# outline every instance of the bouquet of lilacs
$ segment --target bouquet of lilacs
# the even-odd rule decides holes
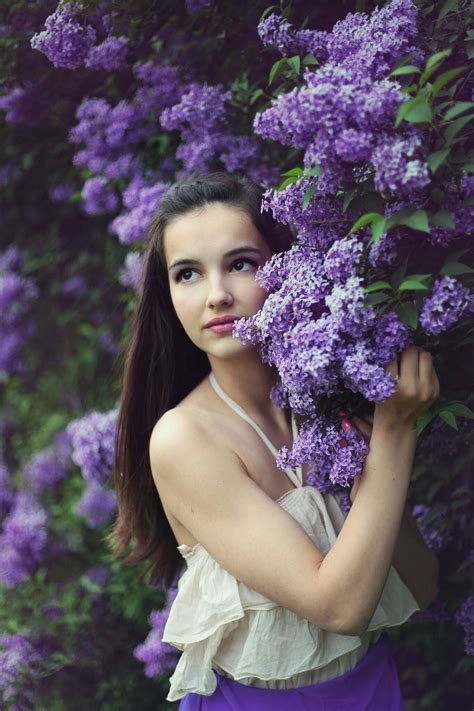
[[[271,210],[276,219],[293,227],[298,237],[289,252],[273,256],[255,276],[269,293],[262,309],[252,317],[235,322],[233,334],[258,346],[263,360],[277,368],[281,381],[271,394],[276,404],[290,406],[307,417],[291,450],[280,449],[278,463],[282,467],[311,462],[308,482],[325,491],[348,485],[361,473],[367,450],[366,441],[357,430],[351,429],[345,415],[362,411],[394,394],[395,382],[384,366],[412,342],[429,349],[439,345],[439,336],[459,322],[465,327],[474,310],[474,299],[468,287],[473,270],[459,259],[470,250],[464,243],[474,230],[473,200],[474,178],[464,168],[455,138],[473,115],[461,116],[461,124],[449,121],[474,107],[471,101],[458,101],[452,81],[462,76],[465,66],[438,73],[450,50],[427,57],[417,27],[417,9],[411,0],[395,0],[368,16],[362,13],[350,14],[329,32],[293,30],[287,21],[273,13],[261,21],[258,30],[264,44],[276,47],[284,57],[273,66],[269,81],[283,75],[285,82],[269,107],[255,116],[255,133],[302,151],[303,167],[290,170],[279,189],[266,191],[261,210]],[[441,398],[437,414],[456,427],[455,414],[473,417],[466,404]],[[435,173],[451,159],[452,168],[442,182]],[[437,413],[428,412],[417,422],[419,433]],[[402,84],[406,77],[419,76],[418,84]],[[442,109],[444,116],[437,127],[434,115]],[[298,53],[312,51],[302,61]],[[297,86],[285,91],[297,79]]]

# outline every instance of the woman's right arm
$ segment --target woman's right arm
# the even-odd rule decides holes
[[[374,417],[374,430],[357,497],[332,548],[324,555],[293,517],[275,502],[250,478],[237,454],[231,451],[199,416],[178,410],[165,414],[156,425],[150,440],[150,462],[157,490],[174,516],[224,569],[251,588],[324,629],[348,635],[358,634],[364,629],[378,603],[389,569],[405,503],[416,441],[413,425],[415,417],[433,401],[436,388],[431,363],[415,349],[406,349],[402,355],[401,372],[396,393],[379,407]],[[388,366],[396,369],[396,361]]]

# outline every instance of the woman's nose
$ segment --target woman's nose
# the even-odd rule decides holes
[[[232,303],[233,299],[232,295],[227,285],[223,276],[216,276],[209,279],[209,287],[206,305],[209,306],[215,306],[220,304],[224,304]]]

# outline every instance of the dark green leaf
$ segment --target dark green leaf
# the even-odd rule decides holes
[[[287,58],[283,58],[274,63],[270,71],[269,80],[267,86],[270,86],[277,77],[287,69]]]
[[[407,279],[402,282],[402,284],[398,287],[398,291],[415,290],[427,290],[428,288],[427,286],[416,280],[412,279]]]
[[[416,419],[415,424],[418,437],[421,433],[434,418],[435,414],[429,411],[423,413]]]
[[[400,217],[400,213],[396,213],[391,217],[395,220],[395,224],[402,224],[417,230],[429,233],[430,231],[428,221],[428,216],[425,210],[418,210],[414,212],[406,214],[404,214]]]
[[[371,228],[372,232],[372,236],[371,241],[372,243],[377,244],[381,237],[381,236],[385,230],[387,223],[387,218],[384,216],[377,216],[372,222]]]
[[[425,97],[426,96],[418,95],[399,107],[395,123],[395,127],[398,127],[403,119],[412,123],[417,123],[430,122],[432,118],[432,110]]]
[[[431,154],[427,157],[427,162],[431,171],[434,174],[439,166],[444,162],[451,149],[447,148],[435,152]]]
[[[474,419],[474,412],[468,407],[464,404],[459,402],[456,402],[443,406],[443,411],[447,411],[451,412],[455,415],[469,419]]]
[[[387,288],[392,289],[391,285],[388,282],[384,281],[377,281],[365,287],[365,291],[366,293],[370,293],[383,289]]]
[[[296,167],[282,174],[281,173],[282,177],[293,176],[295,176],[300,177],[304,175],[304,172],[302,168]]]
[[[375,293],[371,294],[368,294],[364,302],[365,307],[373,306],[377,304],[382,303],[388,300],[389,296],[387,294],[379,293]]]
[[[357,220],[351,228],[348,234],[352,234],[361,228],[373,222],[374,219],[384,217],[379,213],[375,212],[371,212],[363,215]]]
[[[447,49],[436,53],[430,56],[426,62],[426,68],[429,69],[437,65],[448,56],[451,54],[452,50],[451,49]]]
[[[398,76],[407,75],[415,73],[421,73],[421,70],[417,67],[413,65],[406,65],[393,70],[389,75],[390,76]]]
[[[434,214],[435,215],[430,215],[429,218],[430,223],[442,227],[455,229],[455,225],[453,220],[452,215],[448,210],[441,210]]]
[[[287,59],[288,63],[293,70],[298,76],[300,74],[301,62],[301,58],[297,55]]]
[[[410,302],[404,302],[395,305],[394,310],[399,317],[403,322],[409,326],[414,329],[418,326],[418,315],[417,310],[414,304]]]
[[[348,207],[355,195],[357,190],[357,188],[353,188],[344,193],[342,212],[345,213]]]
[[[469,115],[461,117],[455,121],[450,124],[446,129],[444,133],[447,144],[451,144],[454,138],[461,129],[470,121],[474,118],[474,114]]]
[[[321,167],[316,165],[310,168],[305,168],[304,171],[304,176],[315,177],[317,177],[321,175],[323,171],[322,171]]]
[[[317,189],[317,185],[314,185],[308,189],[305,193],[303,197],[302,206],[303,210],[306,210],[307,206],[308,206],[311,199]]]
[[[434,98],[439,92],[447,83],[460,74],[468,67],[462,66],[448,70],[437,77],[432,86],[431,93]]]
[[[451,427],[456,430],[458,430],[459,429],[457,423],[455,415],[451,412],[447,410],[442,410],[444,411],[439,412],[439,417]]]
[[[444,120],[450,120],[470,109],[474,109],[474,102],[469,102],[463,101],[465,102],[457,102],[446,112],[444,116]]]

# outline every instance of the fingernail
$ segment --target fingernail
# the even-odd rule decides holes
[[[337,414],[340,417],[346,417],[348,413],[344,410],[342,409],[338,411]]]
[[[346,448],[348,445],[348,443],[346,439],[341,439],[339,442],[340,447],[342,448]]]
[[[352,426],[349,420],[345,419],[343,419],[341,424],[343,428],[347,430],[352,428]]]

